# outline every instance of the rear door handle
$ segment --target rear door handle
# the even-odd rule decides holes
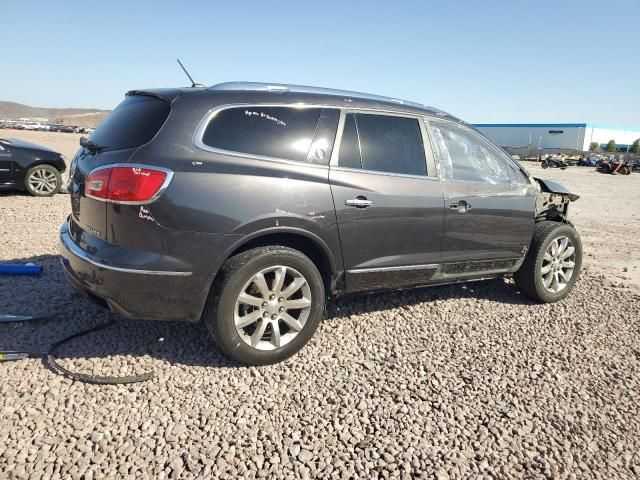
[[[458,211],[458,213],[464,214],[471,210],[472,206],[464,200],[461,200],[456,203],[452,203],[450,204],[450,208]]]
[[[372,201],[363,196],[359,196],[354,199],[349,199],[344,202],[348,206],[352,206],[358,208],[366,208],[372,205],[373,203]]]

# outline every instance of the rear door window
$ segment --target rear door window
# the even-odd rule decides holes
[[[211,120],[204,131],[202,139],[204,145],[222,150],[271,158],[298,161],[305,161],[328,164],[335,135],[339,114],[337,109],[307,108],[247,106],[230,108],[219,111]]]
[[[379,172],[423,176],[427,176],[427,166],[422,135],[418,119],[398,116],[371,114],[349,113],[346,117],[338,164],[341,166]]]
[[[156,135],[166,120],[171,110],[170,103],[157,97],[145,95],[133,95],[128,97],[123,101],[105,118],[91,135],[89,140],[106,150],[113,150],[138,147],[147,143]]]

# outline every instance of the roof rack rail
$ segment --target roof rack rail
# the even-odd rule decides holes
[[[268,83],[258,82],[226,82],[211,86],[208,90],[242,90],[247,91],[286,92],[307,93],[328,95],[341,96],[387,102],[391,102],[403,105],[425,108],[422,104],[415,102],[377,95],[351,91],[319,87],[299,85]]]

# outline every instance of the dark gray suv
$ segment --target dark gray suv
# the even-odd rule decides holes
[[[69,185],[72,213],[60,231],[60,248],[67,277],[79,291],[126,318],[203,320],[223,352],[247,364],[271,364],[294,354],[309,340],[321,320],[327,298],[332,294],[412,287],[493,278],[513,274],[517,288],[535,301],[552,302],[566,297],[579,275],[582,253],[581,240],[567,219],[568,203],[579,198],[556,183],[532,178],[528,172],[469,125],[444,112],[407,101],[352,92],[309,87],[252,83],[227,83],[208,88],[133,90],[83,144],[72,162]]]

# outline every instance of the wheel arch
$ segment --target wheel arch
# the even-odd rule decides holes
[[[32,168],[41,165],[46,165],[50,166],[54,168],[61,174],[66,170],[66,165],[61,171],[60,165],[60,161],[52,159],[33,159],[33,161],[29,162],[25,169],[25,177],[27,172]]]
[[[326,292],[332,291],[338,275],[338,266],[335,258],[326,242],[316,234],[303,229],[292,227],[275,227],[257,231],[242,237],[231,246],[220,259],[210,280],[210,288],[214,283],[222,264],[232,257],[240,253],[253,248],[272,245],[279,245],[289,247],[299,251],[309,257],[319,270],[325,284]]]

